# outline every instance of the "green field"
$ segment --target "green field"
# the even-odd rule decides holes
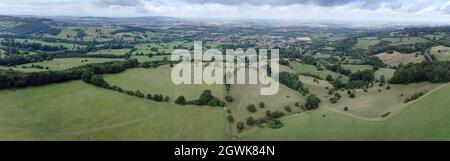
[[[388,41],[392,43],[392,45],[412,45],[416,43],[423,43],[428,42],[428,40],[424,38],[420,37],[399,37],[401,38],[395,37],[397,38],[382,38],[382,40]]]
[[[0,69],[10,69],[18,71],[29,72],[47,71],[46,67],[50,68],[48,70],[53,70],[53,71],[69,69],[70,68],[88,64],[97,63],[107,62],[116,61],[123,61],[123,59],[119,59],[101,58],[57,58],[50,61],[46,61],[21,65],[14,67],[6,67],[0,66]],[[33,65],[39,65],[43,67],[45,69],[32,68],[30,67]],[[23,67],[28,67],[26,68]]]
[[[430,53],[436,56],[436,59],[440,61],[450,61],[450,47],[438,46],[432,48],[431,49]]]
[[[128,53],[131,49],[107,49],[105,50],[100,50],[92,52],[89,52],[88,55],[97,54],[101,54],[116,55],[124,55]]]
[[[363,49],[368,50],[369,46],[372,46],[380,42],[379,38],[375,37],[366,37],[364,38],[359,38],[358,37],[357,42],[354,47],[355,48]]]
[[[335,79],[341,76],[341,80],[344,82],[348,82],[348,77],[344,75],[333,72],[325,69],[322,71],[318,70],[317,67],[313,66],[314,65],[309,65],[295,62],[291,62],[290,65],[294,71],[302,73],[308,73],[315,74],[319,76],[323,79],[324,79],[329,75],[330,75]]]
[[[190,106],[179,106],[172,103],[159,103],[145,99],[138,98],[92,86],[79,81],[32,88],[22,89],[14,91],[8,90],[0,91],[0,140],[223,140],[227,139],[227,127],[224,112],[222,108]]]
[[[359,71],[363,71],[369,69],[373,69],[373,67],[369,65],[343,65],[341,66],[345,69],[351,70],[353,72]]]
[[[283,128],[274,130],[275,129],[264,128],[252,133],[236,139],[241,140],[449,140],[450,132],[450,108],[447,107],[450,103],[450,85],[447,86],[432,94],[411,105],[395,117],[384,121],[366,121],[350,117],[337,113],[323,109],[300,114],[283,120],[285,125]]]
[[[161,61],[165,58],[163,57],[167,57],[167,60],[170,60],[171,57],[169,56],[156,56],[150,57],[143,55],[145,56],[131,56],[131,59],[137,59],[140,63],[145,62],[157,61]]]
[[[171,79],[171,69],[169,65],[165,65],[156,69],[147,69],[141,68],[131,69],[119,74],[109,75],[105,75],[105,79],[112,85],[117,85],[125,89],[134,90],[139,90],[146,94],[163,94],[164,96],[168,96],[173,100],[182,95],[186,97],[186,99],[190,100],[197,99],[204,90],[211,90],[213,95],[223,100],[224,100],[226,94],[224,85],[184,85],[186,84],[178,85],[174,85]]]

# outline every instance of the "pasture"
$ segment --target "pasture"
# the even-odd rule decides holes
[[[124,72],[117,74],[109,75],[105,75],[105,80],[113,85],[117,85],[125,89],[132,90],[139,90],[145,94],[162,94],[170,97],[173,102],[178,96],[185,96],[187,100],[197,99],[204,90],[211,90],[213,95],[223,100],[224,100],[226,94],[224,85],[209,85],[203,84],[199,85],[191,84],[186,84],[176,85],[172,82],[171,77],[171,70],[173,69],[168,66],[170,65],[165,65],[155,69],[150,69],[140,68],[130,69]]]
[[[223,109],[219,108],[191,106],[181,106],[170,103],[161,103],[139,98],[89,85],[79,81],[16,90],[6,90],[0,91],[0,140],[223,140],[227,139],[227,128]]]

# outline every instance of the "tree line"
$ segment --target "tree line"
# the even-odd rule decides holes
[[[418,82],[422,82],[427,81],[435,83],[446,82],[450,81],[450,62],[440,62],[437,61],[433,62],[424,62],[419,64],[415,64],[411,63],[404,65],[400,65],[389,82],[393,84],[406,84]]]
[[[82,74],[87,71],[91,71],[95,74],[107,74],[118,73],[123,71],[129,68],[136,68],[139,64],[136,59],[131,59],[126,61],[118,61],[102,63],[93,64],[89,64],[61,71],[49,71],[39,72],[25,73],[16,71],[6,70],[0,70],[0,89],[17,88],[22,88],[32,86],[37,86],[69,81],[72,80],[79,80],[82,78]]]

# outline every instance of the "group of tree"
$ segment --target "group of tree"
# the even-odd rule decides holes
[[[418,82],[422,82],[426,81],[436,83],[442,82],[446,82],[450,81],[450,62],[422,62],[424,63],[416,64],[411,63],[404,65],[400,65],[389,82],[393,84],[406,84]]]
[[[37,86],[69,81],[72,80],[78,80],[82,79],[82,75],[87,72],[92,72],[93,75],[118,73],[130,68],[138,67],[138,63],[136,59],[131,59],[126,61],[120,61],[101,63],[93,64],[89,64],[65,70],[61,71],[51,71],[35,72],[27,73],[15,71],[7,70],[0,70],[0,89],[13,88],[20,88],[32,86]]]
[[[284,85],[303,94],[309,94],[309,89],[306,87],[304,85],[299,79],[299,76],[300,75],[287,72],[280,72],[279,75],[279,82]]]
[[[187,100],[186,104],[198,105],[199,106],[208,105],[214,107],[218,106],[223,107],[224,107],[226,103],[218,98],[212,95],[212,92],[209,90],[205,90],[199,97],[199,98],[194,100],[188,101]]]
[[[31,43],[26,40],[23,42],[15,41],[15,39],[6,39],[1,41],[0,42],[0,43],[2,46],[9,47],[17,48],[26,50],[31,51],[38,51],[36,50],[45,51],[52,51],[67,50],[67,48],[61,45],[44,45],[40,43],[33,42]]]

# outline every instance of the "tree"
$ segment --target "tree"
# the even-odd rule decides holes
[[[290,106],[286,106],[285,109],[287,112],[291,112],[292,110]]]
[[[209,90],[205,90],[200,96],[198,100],[198,104],[201,105],[207,105],[209,102],[210,101],[214,98],[212,95],[211,91]]]
[[[243,122],[238,122],[236,125],[237,129],[240,131],[242,131],[244,129],[244,125]]]
[[[386,83],[385,77],[386,76],[382,75],[380,77],[380,83],[384,84],[385,83]]]
[[[86,83],[90,83],[90,81],[92,77],[94,74],[93,72],[89,70],[90,71],[87,70],[86,72],[85,70],[81,76],[82,81]]]
[[[186,100],[184,96],[179,96],[175,101],[176,104],[182,105],[186,105]]]
[[[355,98],[356,97],[354,92],[352,92],[349,94],[349,98]]]
[[[94,84],[93,85],[105,88],[108,88],[109,86],[109,84],[105,81],[101,75],[93,75],[91,78],[90,82],[89,80],[90,84]]]
[[[260,102],[259,105],[260,108],[264,108],[265,106],[264,102]]]
[[[170,97],[168,96],[167,95],[164,99],[165,102],[169,102],[170,101]]]
[[[234,121],[234,117],[232,115],[228,115],[227,118],[227,119],[229,122],[233,122]]]
[[[326,80],[326,81],[331,82],[335,81],[334,80],[331,75],[327,75]]]
[[[254,118],[250,116],[250,117],[247,118],[247,123],[246,121],[247,125],[252,126],[256,123],[255,122]]]
[[[256,108],[254,104],[250,104],[252,105],[247,106],[247,110],[252,113],[255,113],[256,112]]]
[[[315,109],[319,107],[319,103],[321,102],[320,98],[316,97],[316,96],[312,94],[308,96],[307,99],[307,103],[306,101],[305,106],[307,110],[311,110]]]
[[[229,95],[227,95],[225,99],[226,99],[226,101],[230,103],[233,102],[233,97]]]

